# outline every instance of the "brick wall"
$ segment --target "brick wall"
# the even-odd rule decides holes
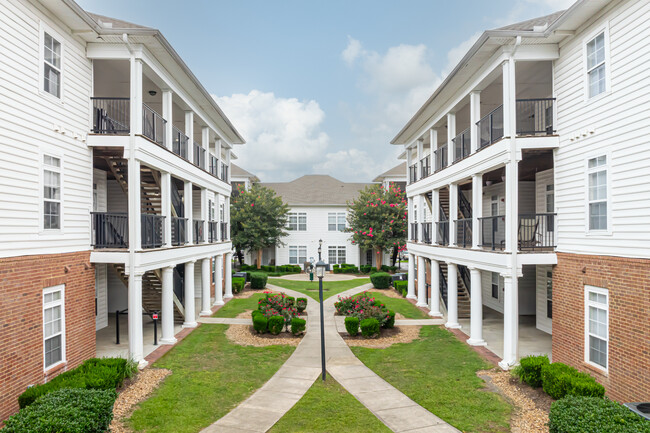
[[[558,253],[558,263],[553,272],[553,321],[552,352],[553,360],[571,365],[592,375],[607,388],[607,396],[620,402],[641,401],[650,401],[650,260]],[[609,337],[608,372],[604,373],[600,370],[585,363],[585,312],[584,285],[589,285],[609,289]]]
[[[42,383],[62,372],[78,365],[84,360],[95,356],[95,269],[89,263],[89,251],[77,253],[19,257],[0,259],[0,328],[1,332],[0,357],[0,422],[18,410],[17,398],[29,385]],[[67,365],[45,372],[43,362],[43,316],[42,289],[65,283],[65,308],[66,354]]]

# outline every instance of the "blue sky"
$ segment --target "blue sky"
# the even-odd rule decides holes
[[[309,173],[329,174],[345,181],[370,181],[378,174],[397,164],[398,148],[388,143],[432,92],[445,75],[463,55],[483,30],[547,14],[568,7],[573,0],[459,0],[452,2],[435,0],[421,1],[297,1],[127,0],[76,0],[89,11],[160,29],[247,140],[247,144],[236,148],[237,163],[266,181],[285,181]]]

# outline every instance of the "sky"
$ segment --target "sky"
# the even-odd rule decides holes
[[[210,93],[246,140],[246,145],[235,147],[236,164],[255,174],[264,182],[290,181],[305,174],[327,174],[347,182],[369,182],[378,175],[399,163],[397,157],[402,149],[389,143],[485,30],[544,15],[569,7],[574,0],[401,0],[331,0],[325,1],[303,0],[136,0],[76,0],[88,11],[159,29]]]

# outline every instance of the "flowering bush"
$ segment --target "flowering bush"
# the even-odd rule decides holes
[[[281,316],[284,318],[285,324],[288,327],[291,322],[291,320],[299,315],[298,308],[294,307],[294,298],[286,296],[284,293],[274,294],[266,293],[265,298],[258,301],[258,310],[268,319],[274,316]]]
[[[377,320],[382,327],[389,321],[390,316],[385,306],[377,301],[366,292],[364,292],[359,295],[352,297],[339,297],[339,301],[335,303],[335,308],[338,314],[350,317],[356,317],[361,321],[368,318],[373,318]]]

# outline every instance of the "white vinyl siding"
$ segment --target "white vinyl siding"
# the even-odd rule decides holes
[[[586,44],[587,77],[588,87],[588,94],[590,98],[598,95],[606,91],[606,72],[606,54],[605,33],[601,32]]]
[[[346,246],[328,246],[328,264],[341,264],[346,263]]]
[[[64,286],[60,285],[44,289],[43,294],[43,326],[44,368],[47,369],[65,361],[65,321],[64,298]]]
[[[598,367],[606,370],[608,366],[608,345],[609,329],[608,325],[609,319],[608,309],[609,303],[608,293],[607,289],[599,288],[591,286],[585,286],[585,353],[587,362]]]
[[[342,232],[345,231],[346,225],[346,215],[343,211],[343,213],[328,213],[328,231],[338,231]]]
[[[536,328],[552,335],[552,293],[553,289],[552,274],[553,266],[543,265],[536,265]]]
[[[606,231],[608,228],[608,204],[607,181],[607,159],[606,155],[588,159],[588,168],[587,172],[588,178],[587,182],[588,186],[588,227],[590,231]]]
[[[288,224],[287,228],[291,231],[307,231],[307,217],[306,213],[288,213]]]
[[[307,261],[307,246],[289,246],[289,264],[300,265]]]

